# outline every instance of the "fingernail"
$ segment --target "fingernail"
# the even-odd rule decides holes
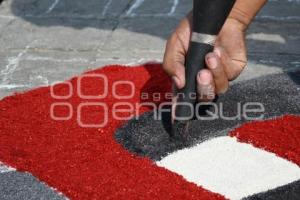
[[[179,78],[177,76],[173,76],[172,79],[177,88],[180,88],[180,83],[181,83]]]
[[[205,86],[209,85],[211,80],[210,79],[209,75],[206,75],[206,74],[202,72],[201,74],[200,72],[199,78],[200,84]]]
[[[212,56],[208,58],[208,63],[211,69],[213,69],[217,68],[218,62],[217,64],[217,59],[214,57]]]

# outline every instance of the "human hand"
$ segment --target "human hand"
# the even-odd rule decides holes
[[[237,78],[246,66],[247,62],[247,57],[245,39],[245,34],[246,26],[234,18],[228,18],[218,36],[215,43],[213,52],[207,54],[205,59],[207,68],[199,71],[196,78],[197,82],[197,92],[199,101],[212,101],[216,95],[224,93],[228,90],[229,82]],[[177,89],[182,89],[185,85],[185,68],[184,70],[185,59],[189,45],[192,28],[191,26],[192,22],[192,15],[190,14],[183,19],[177,28],[172,34],[168,40],[166,47],[163,64],[163,68],[168,75],[172,77],[174,84]],[[174,115],[174,107],[176,101],[176,97],[174,94],[172,111]]]

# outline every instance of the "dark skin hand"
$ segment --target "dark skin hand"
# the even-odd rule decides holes
[[[246,55],[245,36],[245,31],[240,23],[233,19],[229,18],[225,23],[220,33],[217,38],[213,52],[206,55],[206,62],[207,68],[198,72],[197,79],[199,92],[206,92],[200,88],[206,87],[204,88],[210,87],[214,92],[214,94],[220,94],[226,92],[229,85],[229,81],[234,80],[242,71],[246,65],[247,61]],[[183,19],[175,31],[171,36],[167,43],[163,66],[164,70],[171,76],[177,88],[182,89],[185,84],[184,66],[185,60],[185,56],[187,52],[190,40],[192,19],[191,15],[189,15]],[[200,98],[201,96],[203,101],[207,95],[201,93]],[[215,97],[210,95],[213,99]]]
[[[204,69],[198,72],[197,79],[198,98],[202,101],[210,101],[214,99],[215,95],[225,93],[229,86],[229,81],[231,81],[238,77],[245,67],[247,62],[245,39],[245,31],[242,25],[234,19],[228,18],[218,36],[214,47],[214,51],[206,55],[206,61],[207,69]],[[185,83],[185,71],[184,67],[185,59],[189,44],[191,32],[192,16],[190,15],[183,19],[175,31],[171,36],[167,43],[164,59],[163,68],[172,78],[176,88],[180,89],[184,87]],[[175,105],[176,99],[173,99],[173,112]]]
[[[216,95],[224,93],[229,89],[229,82],[237,78],[245,68],[247,63],[247,52],[245,38],[245,33],[248,26],[254,17],[260,9],[265,4],[266,0],[237,0],[233,9],[216,39],[213,52],[206,55],[206,68],[198,72],[196,80],[197,80],[197,90],[199,101],[212,101]],[[189,45],[192,28],[192,15],[191,13],[183,19],[167,41],[163,64],[163,69],[173,80],[175,88],[182,89],[185,85],[185,70],[184,68],[185,58]],[[176,100],[176,95],[174,95],[172,108],[173,118],[174,120],[174,111]]]

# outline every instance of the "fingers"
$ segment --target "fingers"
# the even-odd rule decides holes
[[[173,91],[172,108],[172,123],[174,120],[175,116],[175,109],[177,100],[177,96],[176,89],[182,89],[185,85],[185,65],[184,67],[185,60],[185,56],[188,49],[190,39],[191,31],[192,17],[190,13],[188,16],[183,19],[175,31],[170,37],[167,42],[164,57],[163,64],[163,68],[166,73],[171,77],[174,83]]]
[[[243,70],[246,65],[246,61],[236,60],[232,59],[222,47],[216,47],[213,52],[206,55],[206,60],[207,70],[201,70],[198,75],[197,80],[198,95],[201,101],[212,101],[215,96],[211,94],[223,94],[228,90],[229,86],[229,81],[234,80]]]
[[[215,90],[216,94],[221,94],[225,93],[228,89],[229,85],[229,81],[227,75],[226,71],[225,73],[225,68],[220,58],[216,53],[213,52],[206,55],[206,61],[207,67],[211,73],[213,78],[213,81],[215,85]]]
[[[244,69],[246,66],[247,62],[246,58],[240,60],[238,59],[231,58],[228,54],[223,48],[219,47],[218,47],[214,49],[214,53],[220,58],[220,62],[222,63],[224,70],[227,75],[228,80],[231,81],[237,78]]]
[[[184,69],[185,55],[183,47],[176,33],[174,33],[167,42],[166,49],[164,57],[163,66],[164,71],[172,78],[176,86],[180,89],[184,87],[185,83],[185,71]]]
[[[190,39],[191,29],[191,21],[190,16],[187,16],[187,17],[183,19],[175,31],[170,37],[167,42],[164,56],[163,67],[164,71],[172,78],[176,86],[180,89],[184,87],[185,83],[185,69],[184,65],[185,61],[185,57],[188,47]]]
[[[184,87],[185,83],[185,68],[182,61],[180,60],[175,60],[174,56],[172,55],[168,55],[164,60],[163,68],[164,70],[172,79],[177,88],[180,89]],[[172,62],[169,61],[173,60],[172,61]]]
[[[204,69],[199,72],[197,76],[197,86],[198,100],[207,102],[212,101],[215,97],[215,85],[212,73],[208,69]]]

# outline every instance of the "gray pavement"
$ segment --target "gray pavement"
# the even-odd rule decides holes
[[[90,0],[85,2],[77,0],[4,0],[0,7],[0,98],[11,94],[16,91],[23,91],[37,86],[50,84],[54,82],[63,80],[87,70],[110,64],[136,64],[148,61],[161,61],[167,37],[176,26],[178,22],[192,7],[190,0],[169,0],[165,1],[155,0]],[[240,79],[247,79],[267,74],[290,70],[299,67],[300,41],[299,31],[300,25],[300,0],[271,0],[260,14],[250,28],[247,37],[249,49],[249,66]]]
[[[84,71],[110,64],[124,64],[133,65],[151,61],[162,61],[165,43],[168,36],[176,26],[180,20],[192,7],[191,0],[91,0],[87,1],[77,0],[4,0],[0,6],[0,99],[15,92],[21,91],[67,79]],[[279,73],[283,71],[292,71],[300,68],[300,0],[270,0],[251,26],[248,32],[247,38],[249,50],[249,63],[246,70],[237,81],[258,77],[268,74]],[[38,189],[36,193],[31,190],[37,184],[41,184],[38,188],[44,188],[43,184],[36,179],[27,174],[22,174],[8,170],[0,163],[0,191],[6,191],[6,194],[0,192],[0,199],[30,199],[30,194],[35,195],[31,199],[54,199],[60,197],[53,197],[51,192]],[[27,196],[19,197],[17,188],[21,191],[27,191]],[[20,184],[16,184],[11,180],[18,180]]]

